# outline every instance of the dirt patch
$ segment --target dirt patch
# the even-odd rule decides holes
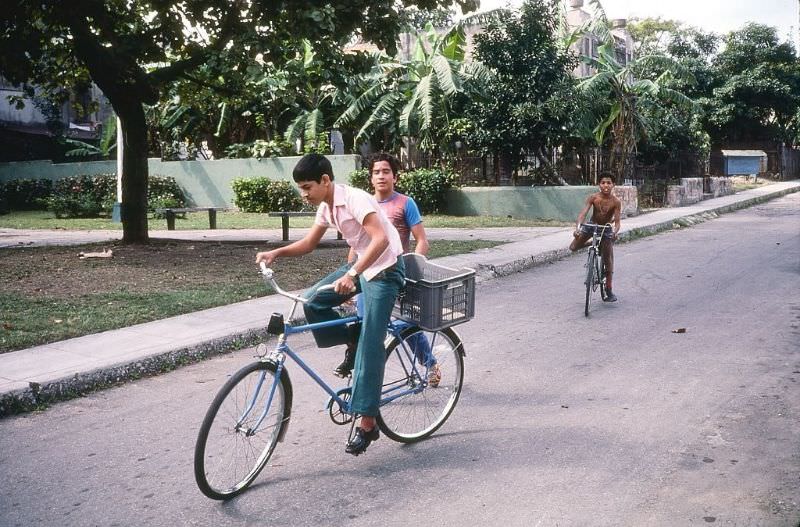
[[[257,268],[254,262],[256,252],[279,246],[279,244],[259,244],[240,242],[194,242],[171,240],[153,240],[147,245],[100,244],[65,247],[36,247],[11,249],[0,251],[0,279],[6,292],[42,297],[73,298],[93,294],[120,291],[145,293],[187,289],[208,286],[226,281],[237,282],[247,281],[258,282]],[[282,259],[273,264],[280,285],[290,290],[308,286],[343,263],[348,252],[343,242],[331,242],[321,246],[314,252],[301,258]],[[97,252],[105,250],[114,251],[111,258],[79,258],[79,252]]]

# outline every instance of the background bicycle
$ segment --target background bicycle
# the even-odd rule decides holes
[[[587,248],[586,277],[584,282],[585,288],[585,302],[584,313],[587,318],[589,315],[589,308],[591,296],[594,291],[600,290],[601,299],[605,300],[606,296],[606,290],[605,286],[606,278],[606,274],[603,261],[601,254],[601,243],[604,236],[608,237],[611,232],[611,224],[599,225],[585,222],[582,226],[592,228],[593,232],[590,244]]]
[[[386,363],[378,425],[387,437],[399,442],[415,442],[430,436],[448,419],[457,402],[462,388],[464,347],[452,326],[470,320],[474,315],[474,271],[470,269],[460,271],[435,265],[418,255],[406,255],[407,285],[395,307],[395,316],[411,324],[390,324],[387,330]],[[357,324],[360,319],[355,315],[328,322],[292,325],[292,318],[298,304],[309,300],[282,290],[275,281],[272,271],[263,267],[263,276],[279,294],[295,301],[287,320],[282,314],[272,314],[267,332],[279,338],[275,348],[258,356],[258,360],[245,366],[229,378],[212,402],[201,425],[195,449],[194,470],[198,486],[205,495],[214,499],[228,499],[244,491],[266,466],[277,446],[286,436],[291,417],[293,390],[286,362],[290,358],[328,394],[328,413],[333,423],[354,425],[349,403],[350,386],[335,388],[324,381],[288,344],[289,337],[294,334],[337,325]],[[438,365],[439,374],[433,378],[428,370],[433,362]]]

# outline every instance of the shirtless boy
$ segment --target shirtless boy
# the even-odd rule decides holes
[[[611,193],[615,185],[613,174],[604,171],[600,175],[599,191],[589,196],[586,201],[584,207],[578,215],[575,232],[573,233],[574,239],[570,245],[570,250],[574,252],[587,246],[593,234],[593,228],[582,224],[590,208],[593,208],[591,223],[601,226],[613,222],[613,229],[610,233],[608,230],[604,231],[600,246],[601,255],[606,273],[606,302],[616,302],[617,298],[614,294],[612,288],[613,262],[614,264],[613,244],[620,229],[621,201]]]

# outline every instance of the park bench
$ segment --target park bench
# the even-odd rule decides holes
[[[278,212],[269,212],[269,217],[281,217],[282,235],[282,241],[289,241],[289,217],[312,217],[316,216],[316,212],[296,212],[280,211]],[[341,233],[337,233],[337,239],[342,239]]]
[[[216,229],[216,217],[217,211],[223,211],[227,209],[223,207],[189,207],[187,208],[162,208],[156,209],[156,212],[165,215],[167,222],[167,226],[168,230],[175,230],[175,215],[182,213],[207,211],[209,218],[209,229]]]

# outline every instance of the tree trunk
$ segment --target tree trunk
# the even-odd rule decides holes
[[[132,101],[114,105],[114,109],[119,117],[122,125],[123,137],[123,167],[121,217],[123,226],[123,243],[145,243],[149,242],[147,211],[148,168],[147,155],[147,129],[144,111],[141,103]]]

